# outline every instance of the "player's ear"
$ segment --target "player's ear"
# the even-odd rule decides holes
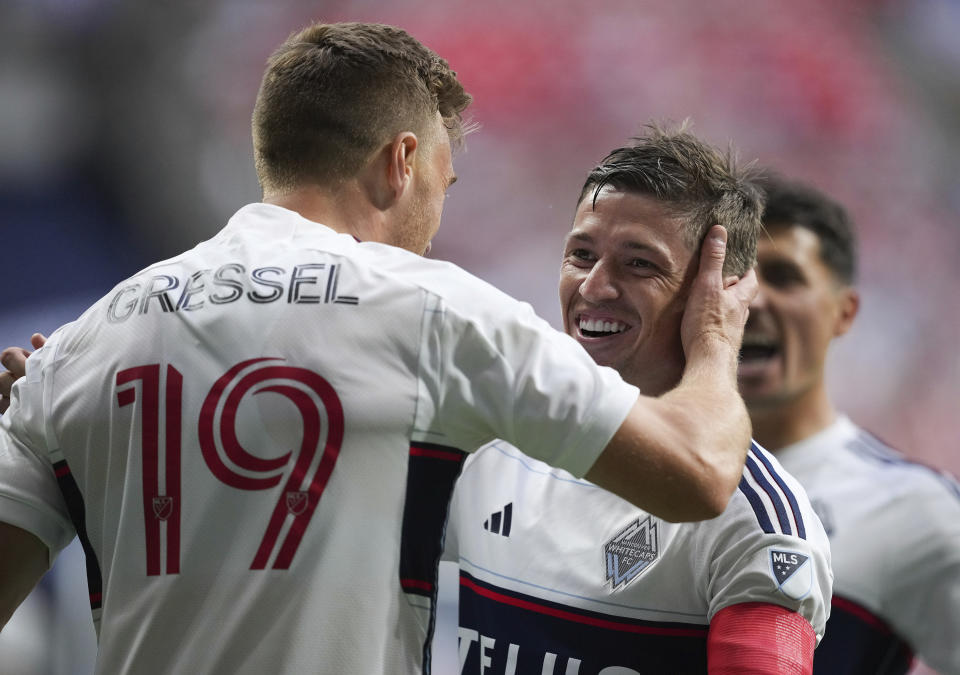
[[[386,181],[397,200],[401,197],[410,184],[414,169],[415,154],[419,144],[417,136],[411,132],[400,132],[390,143],[388,153],[388,163],[386,169]]]
[[[859,293],[853,287],[843,286],[837,293],[837,311],[834,329],[834,337],[838,337],[845,334],[850,328],[859,311],[860,301]]]
[[[361,173],[359,179],[372,204],[381,211],[389,209],[397,203],[410,185],[413,169],[415,153],[419,143],[416,135],[411,132],[402,132],[383,145],[373,156]]]

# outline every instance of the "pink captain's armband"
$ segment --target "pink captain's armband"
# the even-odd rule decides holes
[[[755,602],[734,605],[719,611],[711,621],[707,647],[709,675],[748,675],[752,674],[811,675],[816,636],[811,624],[800,614],[777,605]]]

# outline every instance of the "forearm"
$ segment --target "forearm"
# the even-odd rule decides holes
[[[46,571],[49,553],[46,546],[32,534],[22,529],[6,523],[0,522],[0,593],[0,630],[4,626]]]
[[[714,517],[722,512],[740,480],[745,455],[750,443],[750,426],[745,407],[736,390],[735,373],[735,357],[730,346],[713,345],[712,351],[705,351],[689,364],[681,382],[675,389],[658,398],[641,397],[586,478],[658,516],[671,521],[701,520]]]
[[[751,423],[746,407],[737,389],[736,375],[739,347],[721,340],[704,340],[690,355],[681,381],[677,387],[663,395],[659,401],[663,408],[663,415],[674,423],[670,426],[680,437],[672,442],[679,443],[686,439],[686,447],[704,483],[703,489],[716,488],[723,509],[740,481],[745,457],[751,438]]]

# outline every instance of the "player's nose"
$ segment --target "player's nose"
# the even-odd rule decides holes
[[[579,290],[581,296],[588,301],[597,303],[614,299],[619,296],[619,291],[609,262],[601,259],[593,265],[581,283]]]

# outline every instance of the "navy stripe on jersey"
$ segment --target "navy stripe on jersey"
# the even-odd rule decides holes
[[[766,468],[768,472],[780,488],[789,503],[797,529],[797,535],[802,539],[806,539],[805,525],[803,519],[796,497],[783,479],[777,472],[763,450],[759,448],[755,442],[751,442],[750,454],[758,459]],[[787,530],[787,534],[791,533]]]
[[[434,628],[439,560],[442,553],[446,519],[455,483],[467,454],[458,449],[424,442],[410,442],[406,493],[403,515],[399,573],[400,585],[406,593],[430,598],[430,617],[424,649],[424,673],[430,673],[430,643]]]
[[[784,503],[776,489],[773,486],[766,478],[751,454],[746,455],[746,467],[755,480],[767,494],[773,506],[779,522],[782,532],[789,535],[792,534],[792,529],[786,512]]]
[[[64,498],[71,519],[85,554],[89,597],[92,610],[99,609],[102,605],[102,574],[96,554],[89,539],[85,523],[85,505],[82,495],[66,461],[62,460],[53,464],[59,488]]]
[[[796,527],[796,536],[806,540],[806,529],[798,500],[784,479],[777,471],[764,450],[752,442],[746,457],[745,467],[738,487],[750,504],[764,533],[771,534],[780,533],[793,536],[794,533],[790,518],[791,513]],[[767,497],[775,515],[775,522],[767,504],[758,489]]]
[[[832,601],[831,614],[826,626],[826,632],[814,654],[814,675],[903,675],[909,671],[913,660],[913,652],[909,645],[896,634],[884,621],[862,606],[850,600],[835,595]]]
[[[700,623],[658,622],[607,614],[561,604],[487,583],[461,570],[460,585],[460,635],[461,653],[465,661],[462,673],[597,673],[607,668],[626,668],[645,673],[706,673],[706,641],[709,628],[703,616]],[[481,659],[489,659],[489,666],[481,667]]]
[[[861,429],[855,438],[850,441],[846,447],[859,456],[890,465],[915,468],[929,472],[935,476],[952,494],[955,498],[960,499],[960,484],[950,476],[937,468],[912,460],[908,460],[898,451],[868,432]]]
[[[765,507],[761,498],[746,480],[746,477],[742,477],[738,487],[745,496],[753,509],[763,532],[769,534],[776,533],[773,525],[769,518]]]

